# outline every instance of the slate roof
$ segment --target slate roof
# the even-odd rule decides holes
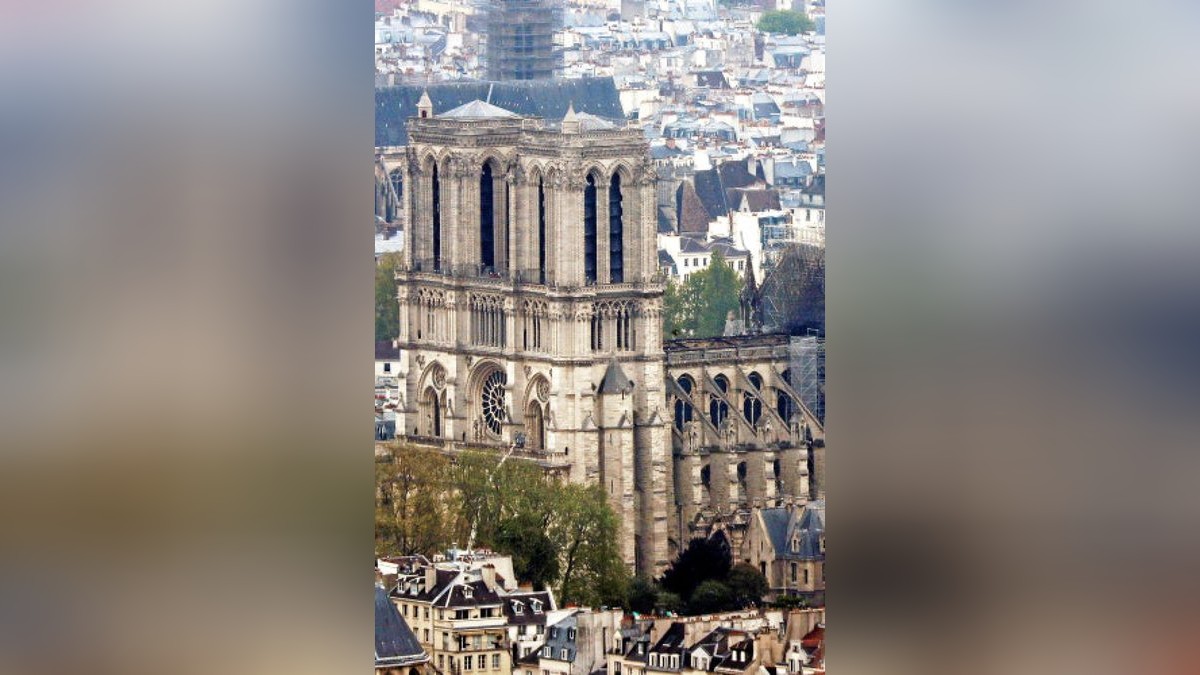
[[[547,637],[543,646],[551,649],[549,658],[553,660],[561,660],[561,650],[566,649],[567,653],[566,661],[574,662],[577,651],[577,633],[570,632],[576,630],[578,625],[577,615],[571,614],[551,626],[546,633]]]
[[[503,609],[509,625],[543,624],[546,620],[546,612],[553,610],[553,604],[548,592],[529,592],[527,593],[513,593],[505,597]],[[533,612],[533,601],[537,601],[540,605],[540,611]],[[520,603],[521,611],[517,612],[517,603]]]
[[[435,117],[446,118],[471,119],[512,119],[520,117],[515,113],[478,99],[467,103],[440,114],[435,113]]]
[[[676,201],[677,205],[677,226],[680,234],[687,233],[703,234],[707,232],[709,222],[714,218],[702,202],[693,183],[689,181],[683,181],[677,189]]]
[[[685,635],[685,625],[680,622],[672,622],[669,628],[665,631],[660,639],[649,651],[654,653],[681,654],[685,651],[686,647],[684,643]]]
[[[776,557],[803,560],[823,560],[825,555],[820,549],[821,538],[824,533],[824,500],[816,500],[790,511],[785,507],[762,509],[760,513],[762,520],[775,551]],[[798,552],[793,552],[790,545],[794,536],[798,539],[799,547]]]
[[[630,392],[633,388],[633,383],[624,372],[617,360],[614,357],[609,363],[606,371],[600,383],[598,390],[600,394],[624,394]]]
[[[479,100],[522,116],[536,116],[554,120],[561,119],[572,101],[577,113],[588,113],[603,118],[624,119],[624,112],[613,77],[585,77],[580,78],[525,81],[460,81],[378,87],[375,92],[375,146],[398,146],[407,144],[406,121],[417,114],[417,103],[424,91],[428,91],[436,115],[475,100]]]
[[[773,189],[753,189],[735,188],[730,190],[726,200],[737,210],[741,210],[743,205],[747,206],[749,211],[754,212],[769,210],[779,210],[781,206],[778,192]]]
[[[696,79],[696,86],[717,89],[728,89],[729,85],[722,71],[715,70],[713,71],[699,71],[695,73]]]
[[[718,627],[711,632],[694,645],[692,649],[703,649],[710,657],[710,661],[706,670],[712,671],[720,668],[739,671],[744,670],[753,663],[755,643],[753,637],[744,631],[736,630],[726,627]],[[735,651],[741,651],[741,659],[737,659],[735,655]]]
[[[429,658],[420,645],[416,637],[382,587],[375,586],[375,664],[377,668],[399,666],[424,662]]]

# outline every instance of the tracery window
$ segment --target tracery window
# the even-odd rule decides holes
[[[504,387],[506,383],[506,377],[503,371],[495,370],[484,380],[481,391],[481,408],[485,427],[491,434],[499,436],[505,416],[505,408]]]

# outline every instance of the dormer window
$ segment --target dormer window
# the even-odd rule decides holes
[[[524,610],[523,603],[519,601],[513,601],[513,613],[517,615],[522,615]]]
[[[473,588],[469,586],[463,586],[463,594],[465,598],[470,599],[473,597]]]
[[[576,639],[576,630],[573,628],[569,628],[567,632],[567,639],[572,641]]]
[[[531,606],[533,613],[538,614],[542,613],[542,604],[539,600],[533,599],[535,600],[531,600]]]

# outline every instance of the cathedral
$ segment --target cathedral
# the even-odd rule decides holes
[[[561,121],[521,115],[479,100],[439,113],[425,95],[407,125],[407,145],[380,149],[384,186],[405,229],[403,261],[396,277],[400,311],[397,434],[410,442],[437,445],[449,451],[485,448],[537,463],[571,481],[603,484],[622,523],[622,557],[639,572],[658,573],[690,537],[709,533],[715,522],[734,522],[754,508],[817,497],[823,466],[824,431],[789,382],[787,335],[663,341],[662,308],[665,280],[658,269],[655,175],[641,128],[569,109]]]

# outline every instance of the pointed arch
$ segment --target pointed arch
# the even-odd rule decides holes
[[[608,266],[610,283],[622,283],[624,279],[624,196],[623,186],[630,183],[622,181],[622,174],[620,170],[612,172],[608,188],[608,243],[609,257]]]
[[[604,181],[603,174],[598,170],[589,170],[585,177],[583,201],[584,201],[584,261],[585,283],[592,284],[597,282],[597,245],[598,213],[598,198],[599,190]]]

